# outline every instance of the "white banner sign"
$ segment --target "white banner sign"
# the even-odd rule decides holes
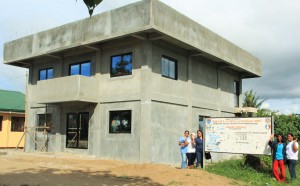
[[[269,139],[271,134],[272,126],[272,121],[271,117],[261,117],[259,118],[207,118],[205,126],[205,151],[216,152],[236,153],[247,154],[264,154],[269,155],[271,154],[271,150],[268,144]]]

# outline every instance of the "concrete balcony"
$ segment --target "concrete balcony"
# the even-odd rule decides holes
[[[40,81],[37,82],[36,93],[34,101],[37,103],[50,103],[71,102],[88,102],[97,103],[99,98],[99,93],[100,93],[98,80],[96,78],[83,76],[79,75],[69,76]]]

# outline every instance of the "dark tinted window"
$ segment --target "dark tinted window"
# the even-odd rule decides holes
[[[177,79],[177,60],[171,58],[166,56],[162,56],[162,76],[165,77],[173,79]]]
[[[120,55],[112,56],[111,59],[111,77],[121,76],[126,75],[131,75],[132,73],[132,53],[129,53]]]
[[[39,80],[41,80],[52,79],[53,77],[53,68],[49,68],[47,69],[43,69],[39,71]]]
[[[2,126],[3,116],[0,116],[0,131],[2,131]]]
[[[70,70],[69,74],[72,75],[78,75],[89,76],[87,77],[91,76],[91,72],[90,74],[91,68],[91,62],[89,61],[90,62],[85,62],[81,63],[73,64],[70,65]]]
[[[122,111],[110,111],[109,114],[109,122],[110,120],[109,127],[109,133],[131,133],[131,110],[124,110]]]
[[[237,107],[239,106],[239,96],[240,92],[239,87],[239,81],[234,81],[234,106]]]
[[[23,132],[24,130],[25,117],[12,117],[11,120],[11,131],[14,132]]]
[[[46,127],[50,127],[46,129],[49,133],[51,131],[52,123],[52,115],[50,114],[38,114],[38,127],[45,127],[45,123],[46,123]],[[44,129],[42,128],[38,128],[37,131],[44,131]]]
[[[89,121],[89,113],[68,113],[67,116],[67,122],[66,147],[69,148],[76,148],[87,149],[88,147],[88,141]]]

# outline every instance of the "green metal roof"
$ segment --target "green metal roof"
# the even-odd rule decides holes
[[[15,91],[1,90],[0,91],[0,111],[9,112],[19,112],[24,113],[25,111],[25,96],[23,93]]]

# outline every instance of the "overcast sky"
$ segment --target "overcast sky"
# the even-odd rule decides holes
[[[263,74],[261,78],[248,79],[243,81],[243,91],[249,90],[253,89],[261,98],[268,98],[264,106],[272,110],[287,114],[292,113],[300,113],[300,5],[300,0],[215,0],[211,1],[205,0],[163,0],[161,1],[187,16],[259,58],[262,62]],[[22,0],[13,3],[7,0],[0,0],[0,89],[4,89],[15,90],[25,92],[25,80],[26,70],[19,68],[6,65],[3,65],[3,44],[8,41],[31,34],[84,18],[89,17],[88,12],[81,0],[34,0]],[[104,0],[96,9],[94,13],[95,14],[138,1],[136,0]]]

